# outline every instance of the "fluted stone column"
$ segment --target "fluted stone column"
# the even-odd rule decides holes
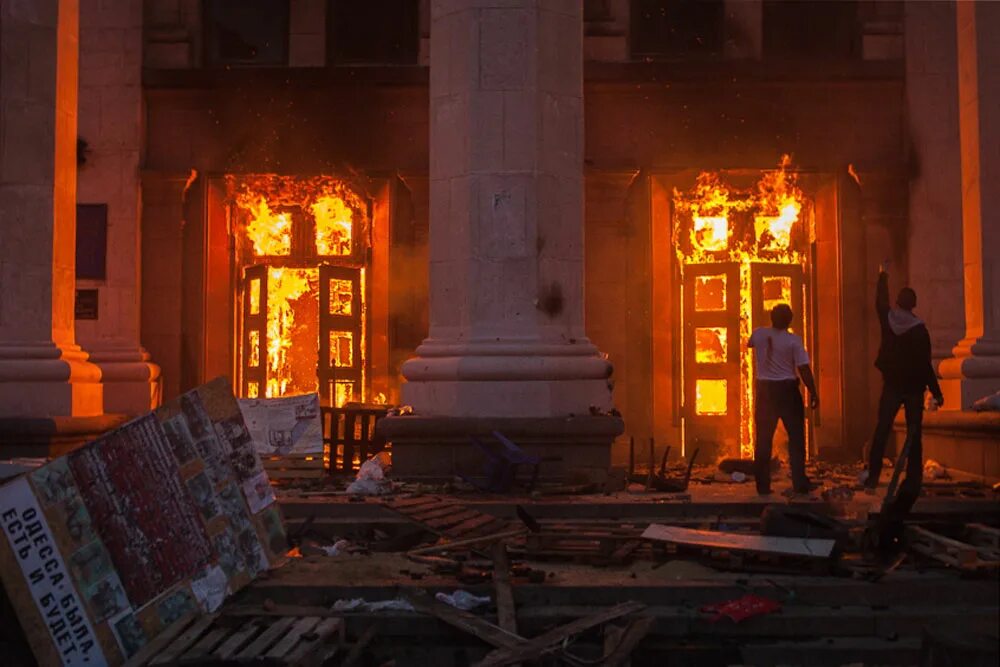
[[[976,399],[1000,390],[1000,208],[996,205],[1000,195],[1000,42],[996,37],[1000,32],[1000,3],[980,2],[958,2],[956,6],[960,143],[961,147],[963,267],[964,274],[965,338],[954,348],[953,357],[942,361],[940,367],[947,408],[967,408]]]
[[[77,200],[81,203],[105,203],[108,209],[106,278],[102,281],[81,283],[77,287],[97,289],[99,297],[98,319],[77,321],[77,337],[102,373],[105,411],[137,415],[157,406],[160,398],[160,370],[140,343],[140,165],[143,125],[142,76],[143,0],[80,0],[80,52],[79,133],[88,143],[87,163],[79,170]]]
[[[102,414],[100,371],[74,341],[76,162],[78,59],[78,0],[32,0],[31,2],[0,2],[0,178],[0,417],[84,417]]]
[[[585,336],[583,312],[583,165],[582,4],[576,0],[439,0],[431,5],[430,325],[429,335],[403,368],[402,402],[412,406],[417,417],[464,425],[508,419],[565,420],[611,409],[611,365]],[[622,426],[615,418],[611,431]],[[538,422],[539,433],[549,427]],[[604,449],[611,441],[605,432]]]

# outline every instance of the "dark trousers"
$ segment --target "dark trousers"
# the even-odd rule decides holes
[[[770,492],[770,466],[773,436],[780,418],[789,437],[788,443],[789,461],[792,473],[793,487],[798,491],[808,491],[809,481],[805,474],[805,438],[804,407],[798,380],[778,381],[757,380],[756,385],[755,422],[756,435],[754,456],[755,464],[755,477],[758,493]]]
[[[869,475],[867,486],[871,488],[877,487],[882,467],[887,441],[900,406],[904,407],[907,432],[906,436],[910,446],[906,466],[906,475],[899,487],[893,510],[906,514],[919,496],[922,482],[922,415],[924,399],[924,391],[897,387],[884,382],[878,409],[878,422],[872,440],[869,456]]]

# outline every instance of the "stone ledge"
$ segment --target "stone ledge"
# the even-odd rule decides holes
[[[115,414],[104,414],[96,416],[78,417],[22,418],[0,418],[0,458],[35,457],[53,457],[65,454],[125,423],[128,419],[127,415]]]
[[[951,410],[924,413],[922,436],[924,458],[938,461],[946,466],[992,483],[1000,480],[1000,412],[978,412]],[[894,426],[897,451],[905,439],[905,419],[900,411]]]
[[[492,441],[490,434],[495,430],[509,438],[528,453],[558,460],[544,461],[540,467],[540,479],[557,479],[566,477],[574,469],[589,468],[607,471],[610,465],[611,446],[615,438],[623,432],[624,424],[621,418],[608,415],[536,418],[457,418],[408,415],[384,418],[378,422],[377,433],[392,442],[394,476],[402,478],[449,479],[457,472],[474,475],[480,475],[486,456],[470,442],[473,436]]]

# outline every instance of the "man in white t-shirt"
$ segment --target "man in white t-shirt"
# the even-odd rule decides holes
[[[757,328],[752,334],[747,345],[754,351],[755,392],[755,477],[758,494],[765,495],[770,494],[770,466],[773,436],[780,418],[788,435],[788,449],[794,492],[807,493],[813,488],[805,473],[805,435],[804,408],[799,386],[799,376],[809,392],[811,409],[818,408],[819,400],[807,353],[800,337],[787,331],[793,319],[792,309],[786,304],[779,304],[770,311],[772,327]]]

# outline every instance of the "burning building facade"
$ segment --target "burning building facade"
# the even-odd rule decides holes
[[[138,411],[222,373],[243,396],[278,396],[317,390],[327,404],[405,401],[404,366],[431,331],[459,312],[452,329],[485,334],[475,317],[530,323],[532,336],[593,343],[614,367],[614,376],[577,378],[610,387],[628,435],[746,455],[752,439],[753,395],[745,341],[776,301],[790,302],[817,370],[823,404],[809,422],[810,451],[860,452],[872,429],[879,380],[873,366],[878,328],[870,303],[878,262],[893,259],[893,280],[914,284],[949,386],[948,408],[964,407],[998,385],[994,351],[999,293],[988,250],[997,233],[995,213],[974,207],[964,183],[994,168],[986,134],[967,140],[968,126],[990,133],[997,86],[985,46],[960,43],[959,30],[988,31],[997,12],[982,4],[861,2],[827,3],[734,2],[698,3],[607,0],[564,13],[582,31],[580,119],[556,124],[580,135],[558,137],[545,110],[520,113],[517,100],[535,90],[500,66],[529,44],[550,42],[562,28],[524,27],[521,7],[479,18],[504,36],[495,43],[464,43],[428,2],[372,2],[373,9],[347,11],[348,2],[305,0],[263,2],[252,12],[239,2],[80,1],[77,121],[86,156],[78,166],[75,282],[59,271],[49,277],[76,298],[75,340],[90,356],[73,375],[82,387],[67,404],[9,400],[3,415],[85,416]],[[489,192],[443,186],[435,174],[458,162],[494,179],[518,167],[515,145],[496,129],[579,148],[580,202],[533,210],[546,197]],[[479,54],[481,78],[472,107],[452,117],[452,143],[440,129],[435,89],[459,95],[463,73],[451,65],[444,83],[433,78],[437,26],[453,48]],[[465,242],[503,271],[475,274],[438,271],[453,259],[442,238]],[[480,221],[504,211],[506,231],[522,219],[542,221],[492,237],[456,221],[456,209]],[[439,286],[449,282],[478,289],[452,292],[469,309],[450,310]],[[0,321],[0,348],[21,346],[7,319]],[[979,63],[976,95],[958,74]],[[545,222],[582,211],[582,228]],[[606,409],[595,391],[574,410]],[[50,42],[58,50],[69,27],[59,25]],[[495,280],[495,303],[476,305]],[[99,255],[105,269],[80,274]],[[46,0],[62,13],[77,3]],[[527,336],[517,326],[497,338]]]

